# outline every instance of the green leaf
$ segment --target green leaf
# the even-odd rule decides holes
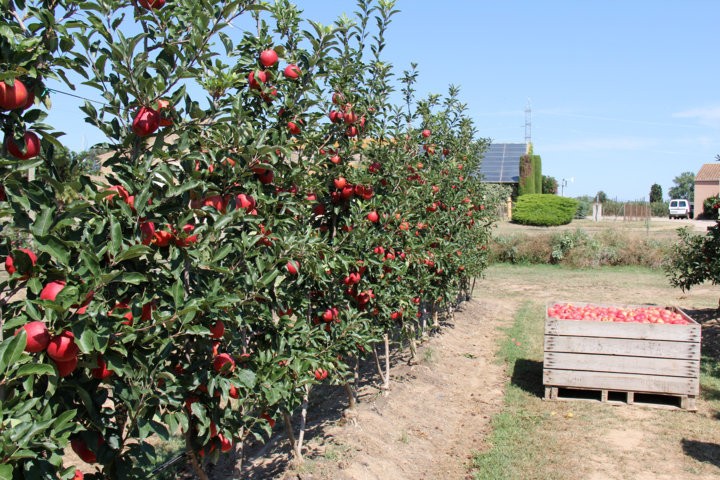
[[[53,221],[54,208],[43,205],[40,212],[33,223],[31,227],[31,231],[35,236],[40,237],[47,235],[52,225]]]
[[[97,342],[95,332],[91,329],[87,328],[83,329],[82,333],[78,339],[77,338],[77,343],[82,353],[89,353],[93,351]]]
[[[2,366],[5,367],[12,366],[19,359],[23,352],[26,345],[27,336],[25,330],[21,329],[19,334],[14,336],[10,339],[4,341],[1,348],[3,348],[1,359],[2,359]],[[0,368],[0,371],[4,371],[4,368]]]
[[[45,236],[37,236],[37,247],[39,250],[49,254],[56,261],[63,265],[69,265],[71,254],[70,248],[66,242],[55,236],[51,235]]]
[[[135,245],[123,251],[115,257],[115,262],[120,262],[131,259],[141,257],[148,254],[152,253],[152,249],[148,246],[144,245]]]
[[[181,280],[177,280],[173,285],[171,291],[176,309],[180,309],[183,306],[185,293],[183,284]]]
[[[71,410],[67,410],[61,413],[54,421],[52,427],[55,432],[60,432],[70,428],[74,428],[75,424],[74,419],[77,413],[76,408]]]
[[[114,282],[126,283],[130,284],[137,285],[143,282],[147,281],[146,276],[140,273],[136,272],[124,272],[117,275],[109,281]]]
[[[113,256],[118,254],[122,247],[122,230],[121,226],[114,216],[110,215],[110,252]]]
[[[15,374],[18,377],[22,377],[32,375],[50,375],[54,374],[55,370],[51,365],[45,364],[26,364],[21,366],[20,366]]]

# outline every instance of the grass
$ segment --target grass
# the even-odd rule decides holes
[[[539,457],[541,446],[533,443],[533,432],[543,424],[544,416],[533,404],[532,394],[526,391],[527,381],[535,373],[532,368],[533,363],[527,360],[537,348],[534,340],[538,335],[536,317],[544,312],[543,306],[530,302],[525,302],[520,308],[515,317],[514,324],[506,330],[498,354],[498,361],[505,363],[513,378],[506,386],[504,410],[492,419],[493,431],[488,442],[492,446],[489,450],[475,454],[473,460],[474,478],[478,480],[494,480],[528,478],[523,471],[525,465],[534,463],[535,459]]]

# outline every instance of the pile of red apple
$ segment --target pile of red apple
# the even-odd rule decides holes
[[[588,304],[555,303],[549,307],[546,314],[550,317],[565,320],[576,320],[629,323],[645,323],[687,325],[689,321],[679,313],[663,307],[651,306],[628,307],[614,306],[603,306]]]

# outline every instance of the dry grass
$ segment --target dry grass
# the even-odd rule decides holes
[[[532,227],[506,223],[500,223],[495,231],[489,247],[491,263],[540,264],[544,263],[559,264],[577,268],[622,265],[637,265],[656,269],[661,267],[666,260],[672,246],[677,240],[677,228],[687,227],[696,232],[703,232],[714,222],[706,221],[687,221],[660,219],[655,218],[649,221],[625,222],[621,220],[606,220],[599,222],[588,220],[575,220],[571,224],[558,227]]]

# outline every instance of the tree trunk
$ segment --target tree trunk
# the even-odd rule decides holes
[[[190,432],[190,427],[188,427],[188,431],[185,432],[186,448],[190,461],[192,469],[200,480],[209,480],[208,476],[203,469],[192,446],[192,440]]]
[[[298,462],[303,462],[302,451],[305,431],[306,425],[306,421],[309,399],[309,386],[306,384],[301,409],[300,424],[298,438],[296,444],[295,452],[295,457]]]
[[[390,389],[390,355],[389,336],[386,332],[383,337],[384,342],[385,356],[385,372],[383,389],[386,396]]]

